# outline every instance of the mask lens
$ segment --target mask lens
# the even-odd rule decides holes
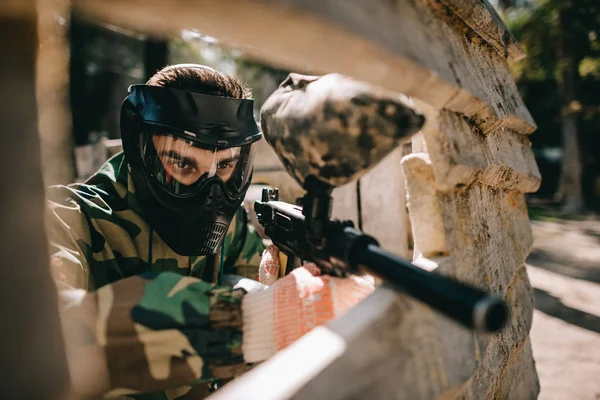
[[[150,132],[140,133],[140,150],[146,173],[161,186],[170,193],[183,197],[191,195],[200,189],[204,182],[212,178],[220,179],[231,196],[236,196],[242,193],[249,181],[255,149],[254,144],[228,148],[211,148],[193,141],[177,134]]]

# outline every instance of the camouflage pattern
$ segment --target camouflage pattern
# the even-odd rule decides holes
[[[240,208],[231,224],[222,249],[223,271],[212,271],[218,263],[207,262],[211,257],[185,257],[174,253],[146,223],[136,201],[134,188],[122,152],[109,160],[102,169],[85,183],[48,188],[47,230],[50,241],[52,270],[62,297],[71,299],[76,291],[86,293],[84,299],[69,306],[69,318],[89,340],[77,343],[80,348],[90,346],[105,358],[107,367],[107,382],[101,390],[116,393],[145,393],[128,396],[137,399],[163,399],[176,398],[190,390],[193,384],[231,378],[246,370],[241,353],[241,291],[200,279],[206,276],[216,276],[218,282],[225,274],[257,279],[261,255],[266,245],[249,222],[245,210]],[[206,392],[207,384],[200,384],[192,390]],[[203,398],[196,392],[193,398]]]
[[[331,74],[318,77],[291,73],[288,77],[261,107],[261,124],[265,138],[274,149],[289,173],[302,185],[307,175],[314,175],[331,186],[336,187],[359,178],[394,149],[421,129],[425,119],[411,108],[409,99],[401,95],[386,92],[382,90],[337,74]]]

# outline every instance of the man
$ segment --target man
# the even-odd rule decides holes
[[[158,72],[146,85],[133,85],[122,106],[121,125],[124,152],[113,157],[87,183],[49,188],[48,229],[52,251],[52,267],[63,303],[63,317],[74,390],[77,395],[102,394],[111,396],[124,394],[137,399],[177,398],[185,394],[191,398],[201,398],[207,394],[207,381],[211,389],[244,372],[251,364],[265,360],[313,328],[335,317],[371,292],[373,283],[357,277],[342,279],[319,275],[315,267],[302,268],[267,287],[255,281],[260,274],[269,285],[279,269],[278,250],[272,246],[266,249],[241,205],[251,179],[255,144],[262,136],[253,118],[253,103],[248,90],[233,78],[201,65],[170,66]]]

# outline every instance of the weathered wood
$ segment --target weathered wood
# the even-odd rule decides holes
[[[450,251],[447,241],[444,227],[442,198],[438,194],[432,167],[427,153],[415,153],[403,158],[402,163],[407,178],[408,204],[414,241],[414,259],[424,257],[429,259],[448,255]]]
[[[429,360],[419,360],[420,367],[415,371],[403,365],[413,343],[406,342],[403,350],[390,345],[390,338],[399,336],[406,314],[416,315],[427,310],[410,300],[400,297],[389,288],[381,288],[345,315],[325,327],[315,329],[287,349],[281,352],[270,362],[228,385],[210,398],[223,399],[256,395],[262,399],[275,399],[292,398],[303,399],[326,398],[330,399],[361,398],[368,394],[370,398],[424,398],[409,396],[422,390],[429,391],[424,379],[435,365],[427,365]],[[423,384],[412,384],[409,389],[398,392],[399,380],[403,380],[402,375],[409,375]],[[388,368],[398,372],[390,381],[391,375],[382,372]],[[301,362],[298,356],[302,354],[314,354]],[[392,397],[381,396],[385,393],[395,393]],[[318,354],[313,352],[315,348],[320,349]],[[384,361],[378,366],[375,361]],[[440,343],[436,343],[436,348],[441,347]],[[380,340],[374,342],[373,336]],[[392,366],[385,361],[391,361]]]
[[[400,161],[402,157],[402,148],[398,147],[375,167],[359,180],[362,228],[364,232],[377,238],[381,247],[401,257],[408,257],[408,214],[406,210],[406,195],[404,174],[400,166]]]
[[[470,187],[444,196],[442,210],[448,243],[455,265],[454,275],[473,284],[487,287],[494,293],[504,293],[525,259],[533,242],[524,196],[521,192],[495,190],[477,183]]]
[[[377,294],[329,325],[330,329],[345,339],[347,347],[344,353],[291,397],[295,399],[310,399],[319,398],[336,399],[359,398],[394,399],[432,399],[458,390],[476,368],[473,334],[445,318],[441,318],[420,303],[400,295],[386,292],[387,288],[380,288]],[[449,367],[450,365],[461,365],[461,369]]]
[[[27,18],[31,17],[32,9],[32,1],[10,0],[4,0],[0,5],[0,15],[4,18],[20,18],[24,17]]]
[[[537,377],[534,359],[531,346],[530,338],[527,339],[518,350],[511,353],[510,362],[505,373],[504,373],[492,398],[499,399],[537,399],[540,390],[540,386]]]
[[[512,34],[506,27],[494,9],[487,0],[441,0],[441,3],[445,6],[463,22],[504,57],[508,57],[515,62],[527,56],[521,48]]]
[[[57,184],[67,184],[73,182],[76,176],[73,149],[74,145],[71,127],[71,119],[68,95],[69,77],[69,57],[68,28],[70,9],[67,2],[60,0],[37,0],[39,39],[39,48],[37,62],[37,100],[39,107],[39,130],[44,182],[45,186]]]
[[[487,287],[494,293],[504,296],[512,310],[511,320],[507,328],[495,338],[490,348],[493,354],[483,360],[483,371],[487,371],[489,375],[481,379],[473,379],[473,382],[487,382],[494,377],[506,362],[507,351],[525,340],[530,329],[533,310],[533,297],[523,262],[532,244],[532,238],[523,194],[515,191],[496,190],[477,184],[463,190],[442,191],[433,179],[433,168],[425,154],[413,154],[403,159],[403,166],[408,177],[409,207],[415,243],[415,255],[421,254],[435,262],[440,255],[451,254],[451,259],[441,264],[438,270],[480,287]],[[478,397],[482,395],[482,390],[474,390]]]
[[[442,394],[456,393],[477,368],[473,334],[444,317],[439,317],[422,304],[398,294],[386,287],[381,287],[371,296],[344,315],[325,327],[316,329],[260,367],[231,383],[211,397],[216,400],[256,395],[262,399],[307,399],[324,398],[331,399],[364,398],[391,399],[431,399]],[[462,368],[450,368],[458,364]]]
[[[0,98],[4,100],[0,112],[2,131],[0,138],[0,167],[3,172],[3,190],[0,202],[0,238],[0,313],[3,327],[0,343],[0,398],[13,399],[19,398],[64,399],[68,390],[69,376],[57,305],[56,289],[50,274],[47,241],[44,228],[45,201],[40,161],[40,143],[38,135],[38,111],[36,101],[36,54],[38,45],[35,0],[20,0],[0,3],[0,51],[4,56],[0,68]]]
[[[534,307],[532,289],[524,264],[516,273],[506,292],[505,300],[511,305],[511,318],[507,327],[503,332],[486,340],[487,346],[480,351],[480,366],[471,380],[470,385],[465,386],[462,399],[499,398],[534,399],[539,391],[539,385],[532,357],[530,353],[529,332],[531,328]],[[509,386],[514,384],[513,372],[522,372],[520,384],[516,386],[513,396],[498,396],[498,393],[510,391]],[[521,359],[523,363],[528,364],[529,371],[515,371],[515,359]],[[520,391],[520,395],[516,395],[516,390]]]
[[[351,182],[335,189],[332,194],[333,199],[332,212],[332,218],[343,220],[350,220],[354,223],[355,227],[361,227],[362,223],[359,213],[358,202],[358,197],[357,182]]]
[[[453,23],[448,22],[449,16],[425,0],[418,0],[393,2],[364,0],[349,2],[342,0],[255,0],[205,0],[200,3],[189,0],[165,1],[78,0],[73,3],[79,11],[93,17],[147,32],[173,34],[182,27],[196,28],[242,50],[253,57],[287,69],[309,71],[318,74],[334,71],[420,99],[439,109],[447,108],[473,119],[483,132],[489,133],[501,127],[507,127],[523,134],[531,133],[535,129],[535,125],[516,88],[503,56],[474,41]]]
[[[421,132],[425,142],[423,151],[430,154],[436,182],[441,188],[450,189],[462,186],[467,186],[478,180],[492,187],[519,191],[524,193],[535,192],[541,183],[541,176],[534,157],[530,142],[528,137],[503,128],[486,135],[466,119],[455,113],[447,110],[438,111],[420,102],[418,107],[427,117],[427,122]]]

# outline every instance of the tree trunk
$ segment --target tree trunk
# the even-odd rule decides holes
[[[582,211],[584,205],[583,200],[581,176],[582,171],[578,137],[576,99],[576,91],[575,86],[578,79],[577,63],[567,40],[568,31],[565,25],[564,10],[560,10],[558,19],[559,43],[557,50],[558,60],[560,64],[560,72],[558,81],[561,99],[563,154],[562,168],[558,191],[556,197],[563,205],[563,212],[574,213]]]

